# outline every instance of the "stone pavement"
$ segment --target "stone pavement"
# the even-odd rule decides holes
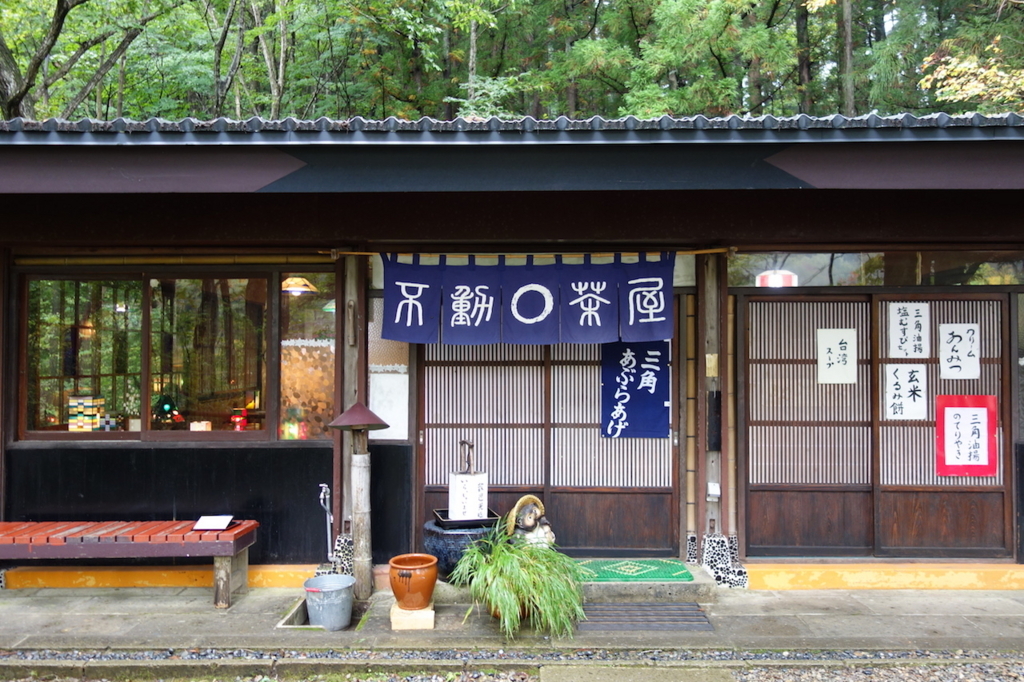
[[[87,666],[90,677],[125,677],[124,667],[156,665],[155,661],[77,660],[62,664],[23,660],[41,650],[80,651],[147,651],[184,675],[230,667],[232,676],[268,674],[270,664],[276,676],[292,666],[290,675],[392,668],[396,665],[458,671],[474,664],[490,670],[513,669],[538,671],[545,661],[557,661],[564,667],[585,663],[592,651],[695,651],[708,660],[729,659],[713,652],[758,651],[790,652],[831,650],[1024,651],[1024,593],[1013,591],[924,591],[882,590],[777,591],[719,590],[715,601],[703,605],[715,630],[711,632],[637,630],[577,633],[574,639],[550,639],[525,631],[512,643],[501,637],[493,618],[467,604],[438,603],[435,630],[392,632],[388,613],[393,600],[388,592],[377,592],[362,617],[348,629],[334,633],[308,627],[278,627],[303,596],[301,588],[254,588],[226,611],[213,608],[210,588],[120,588],[0,590],[0,680],[18,676],[15,670],[53,673],[52,665],[67,665],[75,672]],[[210,648],[234,653],[230,660],[202,653]],[[330,661],[317,658],[315,652],[335,651]],[[589,677],[600,678],[601,671],[595,666]],[[544,678],[555,680],[553,668]],[[51,652],[42,658],[61,658]],[[709,674],[700,679],[721,679]]]

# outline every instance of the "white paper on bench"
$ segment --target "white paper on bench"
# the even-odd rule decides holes
[[[201,516],[196,522],[193,527],[193,531],[218,530],[225,530],[229,525],[233,519],[233,515],[213,515],[209,516]]]

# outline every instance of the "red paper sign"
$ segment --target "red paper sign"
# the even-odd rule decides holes
[[[937,395],[936,400],[936,449],[937,453],[936,472],[938,476],[996,476],[999,455],[996,436],[997,418],[997,396],[985,395]]]

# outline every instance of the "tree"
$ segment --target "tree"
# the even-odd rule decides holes
[[[141,35],[147,24],[167,14],[190,0],[153,0],[154,9],[148,11],[150,3],[139,4],[133,0],[118,0],[100,5],[87,6],[92,0],[56,0],[51,13],[44,12],[41,0],[27,0],[17,8],[5,9],[0,27],[0,110],[5,118],[36,116],[36,101],[50,99],[51,88],[61,85],[75,93],[62,99],[61,116],[71,117],[79,106],[99,85],[112,68],[123,58],[131,44]],[[105,52],[99,60],[95,59],[96,47]],[[49,72],[49,66],[57,66],[55,71]]]

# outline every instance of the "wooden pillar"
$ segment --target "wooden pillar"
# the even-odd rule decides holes
[[[369,530],[369,458],[366,434],[363,430],[361,439],[353,432],[342,430],[337,445],[336,468],[340,463],[340,469],[334,478],[342,499],[336,503],[336,531],[353,533],[355,573],[357,583],[353,594],[359,599],[367,599],[372,588],[372,553]],[[340,334],[336,341],[337,361],[340,366],[340,399],[339,414],[358,402],[366,403],[366,278],[367,270],[365,256],[345,256],[342,260],[339,324]],[[360,516],[358,533],[361,537],[357,539],[356,516]],[[356,497],[365,495],[365,501],[356,502]],[[354,457],[354,452],[365,458]],[[365,573],[361,582],[359,573]],[[357,472],[361,480],[355,481]]]
[[[698,321],[697,358],[698,368],[698,409],[697,432],[698,474],[697,479],[698,525],[699,535],[725,532],[722,502],[723,467],[721,437],[722,412],[725,407],[720,376],[720,365],[724,358],[722,341],[724,336],[721,324],[722,296],[720,277],[723,269],[718,254],[698,255],[697,267]]]
[[[18,343],[6,343],[20,328],[16,317],[12,316],[12,311],[18,310],[18,306],[9,305],[10,284],[8,279],[12,270],[9,266],[10,252],[4,248],[0,253],[0,320],[3,324],[4,333],[0,334],[0,410],[0,521],[6,521],[5,511],[7,507],[6,490],[6,443],[14,437],[8,434],[14,434],[17,416],[14,410],[8,411],[7,405],[18,405],[17,400],[8,401],[8,397],[16,396],[19,388],[17,384],[18,372],[7,372],[8,367],[19,367],[18,358],[7,357],[7,348],[18,348]]]

